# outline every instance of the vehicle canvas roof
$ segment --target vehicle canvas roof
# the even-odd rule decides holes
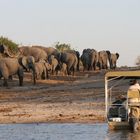
[[[128,77],[132,78],[135,77],[139,77],[140,79],[140,70],[137,70],[133,71],[110,71],[105,74],[106,79],[107,78],[116,77],[124,77],[128,78]]]

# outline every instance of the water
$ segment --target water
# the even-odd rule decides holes
[[[130,131],[109,131],[108,128],[107,124],[84,124],[72,123],[66,124],[68,123],[57,124],[53,123],[49,124],[48,123],[46,124],[1,124],[0,127],[0,140],[140,140],[140,134],[138,133],[133,133]]]

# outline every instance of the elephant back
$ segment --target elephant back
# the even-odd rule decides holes
[[[18,70],[20,66],[17,59],[15,58],[7,58],[9,57],[0,59],[0,72],[2,70],[6,72],[6,70],[9,74],[10,75],[16,74],[16,73]]]
[[[77,71],[79,71],[79,67],[80,59],[80,53],[78,51],[72,50],[65,50],[64,52],[70,53],[74,54],[77,58],[78,62],[77,63]]]
[[[32,47],[23,46],[25,47],[20,47],[19,49],[22,55],[25,56],[33,56],[35,58],[35,62],[37,62],[41,59],[47,60],[47,55],[45,51],[40,48]]]
[[[92,71],[93,67],[95,70],[96,64],[98,61],[98,52],[94,49],[87,48],[89,49],[84,49],[81,57],[81,60],[83,64],[84,68],[85,69],[89,70],[90,68]]]

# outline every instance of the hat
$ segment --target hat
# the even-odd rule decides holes
[[[137,83],[138,81],[135,79],[133,79],[129,81],[130,85],[133,85]]]

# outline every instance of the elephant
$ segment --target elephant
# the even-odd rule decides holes
[[[105,50],[98,52],[98,63],[99,69],[108,69],[108,64],[110,53],[110,51],[106,50],[108,51],[103,51]]]
[[[91,62],[91,70],[96,70],[96,68],[98,61],[98,52],[95,50],[93,48],[90,54]]]
[[[42,59],[43,59],[47,61],[47,53],[43,50],[39,48],[33,47],[24,46],[19,48],[20,55],[27,56],[33,56],[35,58],[35,62],[37,62]]]
[[[59,62],[55,56],[54,55],[51,55],[48,57],[48,61],[51,66],[51,72],[53,76],[54,72],[56,72],[56,76],[58,74],[58,70],[60,70],[60,66]]]
[[[1,58],[0,61],[0,78],[2,77],[4,78],[4,82],[3,84],[4,86],[8,86],[8,82],[7,81],[9,77],[15,74],[17,74],[19,79],[19,85],[22,86],[23,84],[23,80],[24,74],[22,66],[20,66],[20,65],[17,58]]]
[[[54,55],[56,57],[59,52],[58,51],[58,50],[52,47],[47,47],[43,49],[46,51],[45,52],[49,55],[47,56],[51,55]]]
[[[33,80],[33,84],[35,85],[36,84],[35,71],[35,60],[33,56],[22,56],[18,58],[18,61],[19,63],[23,68],[24,69],[27,71],[28,71],[32,70]]]
[[[59,53],[58,50],[52,47],[48,47],[38,46],[31,46],[34,48],[38,48],[42,49],[47,53],[48,57],[52,55],[54,55],[56,58]]]
[[[90,70],[94,70],[92,69],[96,70],[96,68],[98,61],[98,52],[94,49],[84,49],[81,57],[81,60],[83,64],[84,69],[83,67],[83,72],[85,69]]]
[[[65,63],[67,66],[67,71],[68,75],[70,75],[72,70],[73,74],[72,72],[73,77],[76,70],[78,62],[77,56],[73,53],[63,52],[61,54],[60,52],[60,57],[59,58],[61,63]]]
[[[76,56],[78,61],[77,66],[77,71],[79,71],[80,58],[80,54],[79,51],[71,50],[66,50],[63,52],[74,53]]]
[[[63,62],[61,69],[61,71],[63,76],[67,75],[67,65],[64,63]]]
[[[119,57],[119,54],[117,53],[110,53],[109,58],[110,69],[115,69],[116,68],[116,64]]]
[[[35,67],[36,79],[48,79],[49,78],[48,73],[49,70],[51,70],[51,65],[43,60],[39,60],[41,61],[35,63]]]
[[[47,62],[44,63],[46,70],[46,78],[49,79],[49,71],[53,70],[52,69],[52,66]]]
[[[83,71],[91,69],[90,68],[90,58],[87,52],[83,52],[81,56],[81,60],[83,65]]]

